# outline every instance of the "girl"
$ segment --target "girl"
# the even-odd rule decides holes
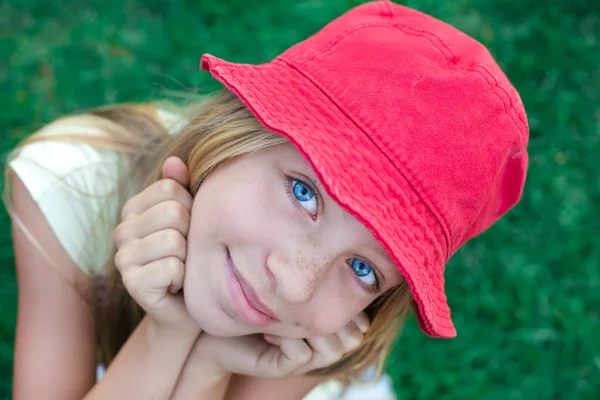
[[[323,382],[344,382],[361,377],[374,365],[380,374],[385,357],[409,309],[414,310],[423,333],[447,339],[456,336],[444,290],[444,265],[466,241],[488,228],[519,201],[526,176],[528,127],[520,97],[484,47],[457,30],[429,16],[383,0],[358,6],[265,65],[243,65],[204,55],[200,65],[226,87],[220,94],[181,109],[162,104],[113,106],[53,122],[24,142],[14,153],[7,168],[19,286],[19,314],[15,352],[14,394],[16,398],[301,399],[316,385],[315,397],[329,388]],[[98,361],[108,366],[105,376],[96,383],[95,366]]]

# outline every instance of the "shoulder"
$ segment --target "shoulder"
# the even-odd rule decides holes
[[[8,167],[17,177],[31,199],[38,207],[56,237],[74,262],[86,273],[100,268],[104,263],[112,245],[110,237],[108,233],[111,229],[110,225],[119,216],[115,197],[110,195],[117,187],[121,170],[125,168],[124,162],[116,153],[108,151],[100,151],[86,144],[55,141],[41,141],[25,145],[10,161]],[[89,246],[89,242],[94,242],[93,248]],[[14,197],[12,201],[20,201]]]
[[[112,233],[120,214],[120,206],[124,199],[116,194],[126,194],[127,188],[121,187],[122,179],[128,172],[127,160],[122,154],[110,149],[95,147],[92,143],[98,138],[102,139],[106,134],[100,127],[85,121],[91,121],[88,115],[62,118],[47,125],[36,133],[37,139],[15,150],[7,166],[14,172],[39,208],[57,237],[74,262],[86,273],[100,269],[110,256],[113,246]],[[139,105],[138,109],[156,119],[173,133],[186,122],[174,112],[165,110],[149,105]],[[69,140],[69,136],[76,136],[79,140]],[[90,142],[85,141],[86,136],[90,136]]]
[[[186,118],[174,111],[168,110],[164,108],[156,108],[155,110],[156,116],[159,122],[172,134],[176,134],[189,122]]]
[[[34,201],[39,201],[44,194],[55,188],[57,184],[68,182],[79,189],[90,189],[94,192],[100,191],[100,186],[89,187],[85,182],[92,172],[109,169],[113,166],[118,165],[121,160],[117,153],[113,151],[98,149],[89,144],[79,141],[73,141],[61,140],[60,135],[82,135],[99,136],[104,133],[97,128],[75,123],[67,118],[63,121],[57,121],[43,128],[38,134],[39,140],[33,141],[21,147],[14,153],[9,162],[9,166],[19,177],[29,192]],[[108,178],[115,174],[104,173],[104,177]]]

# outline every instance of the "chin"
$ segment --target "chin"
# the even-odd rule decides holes
[[[228,337],[244,335],[253,332],[247,332],[248,328],[245,329],[229,317],[215,302],[197,295],[197,293],[192,293],[192,295],[184,295],[184,302],[187,310],[191,317],[196,321],[203,331],[213,336]]]

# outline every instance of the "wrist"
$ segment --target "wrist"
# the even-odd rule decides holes
[[[163,324],[147,316],[148,324],[147,332],[149,343],[152,343],[169,341],[188,342],[192,345],[197,339],[201,332],[201,328],[199,326],[195,327],[186,327],[184,330],[175,326]]]
[[[223,399],[232,375],[216,362],[215,354],[212,349],[216,344],[212,337],[202,332],[194,342],[180,377],[179,382],[172,396],[172,400],[196,398],[207,399]]]
[[[194,345],[191,355],[194,364],[211,376],[213,381],[220,381],[223,379],[227,379],[231,374],[219,361],[219,346],[218,339],[206,333],[202,333],[198,337]]]

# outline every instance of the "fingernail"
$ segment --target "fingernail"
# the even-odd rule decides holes
[[[356,322],[358,326],[362,333],[364,333],[368,330],[369,326],[370,325],[366,323],[363,321],[359,321],[361,322]]]

